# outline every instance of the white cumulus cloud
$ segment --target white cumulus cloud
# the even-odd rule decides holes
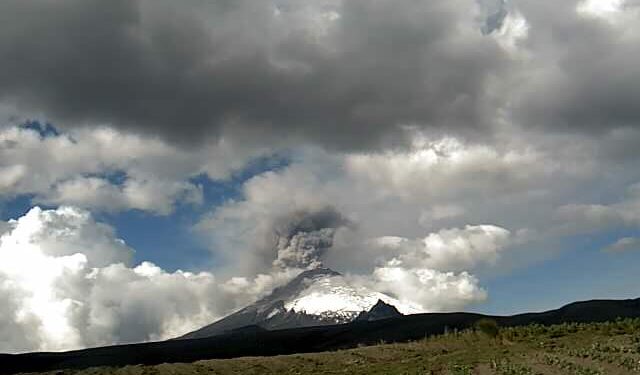
[[[473,226],[469,225],[461,229],[457,228],[445,229],[430,234],[422,239],[412,239],[390,236],[381,237],[368,241],[368,245],[382,248],[381,258],[386,260],[380,265],[376,266],[370,275],[355,276],[357,280],[373,289],[390,295],[405,303],[427,312],[460,310],[469,304],[485,301],[488,293],[481,287],[478,279],[469,272],[481,262],[494,264],[498,259],[501,252],[506,250],[512,234],[507,230],[498,226],[486,225]]]
[[[260,275],[254,279],[239,278],[221,282],[209,272],[192,273],[180,271],[167,272],[147,261],[135,266],[131,262],[133,250],[117,237],[110,226],[95,221],[90,213],[78,208],[64,207],[54,210],[43,210],[36,207],[20,218],[5,223],[0,242],[0,351],[61,350],[118,343],[165,339],[179,335],[200,327],[267,292],[278,282],[277,277],[289,277],[289,275]]]
[[[411,239],[389,236],[376,239],[370,243],[375,246],[380,246],[396,254],[396,263],[417,266],[445,271],[459,271],[472,269],[480,262],[495,263],[499,256],[501,251],[505,250],[510,238],[510,232],[503,228],[491,225],[483,225],[475,226],[469,225],[462,229],[455,228],[440,230],[421,239]]]
[[[458,273],[450,272],[443,272],[426,268],[413,268],[391,262],[387,265],[375,269],[372,277],[365,279],[365,283],[370,287],[394,297],[404,303],[411,305],[424,312],[434,312],[451,311],[461,309],[470,304],[484,301],[488,293],[480,286],[477,278],[467,272]]]
[[[170,214],[177,203],[198,204],[203,201],[202,187],[190,180],[194,177],[205,175],[213,179],[226,179],[234,170],[242,168],[250,159],[267,153],[266,149],[248,149],[224,139],[193,149],[180,148],[158,139],[120,131],[107,127],[74,130],[70,133],[42,136],[36,129],[17,126],[0,124],[0,194],[6,199],[26,194],[33,195],[34,202],[52,205],[70,205],[104,211],[118,211],[136,209],[162,215]]]
[[[619,252],[634,251],[640,249],[640,238],[634,237],[623,237],[603,249],[605,251],[615,253]]]

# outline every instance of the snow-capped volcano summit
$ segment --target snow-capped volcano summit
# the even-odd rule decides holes
[[[364,287],[357,287],[349,284],[341,274],[326,268],[318,268],[313,270],[303,272],[283,289],[287,290],[289,286],[296,285],[296,292],[287,296],[283,295],[284,306],[286,310],[321,317],[328,322],[341,323],[352,321],[363,311],[368,311],[380,300],[395,306],[404,313],[414,313],[413,309],[402,305],[399,301],[387,295],[370,290]]]
[[[275,289],[270,295],[212,324],[183,336],[180,338],[199,338],[212,336],[249,326],[258,326],[269,330],[321,325],[348,323],[356,319],[360,313],[368,311],[380,301],[395,307],[402,313],[408,314],[418,312],[409,307],[404,305],[390,296],[361,287],[352,285],[339,273],[327,268],[316,268],[303,272],[285,285]]]

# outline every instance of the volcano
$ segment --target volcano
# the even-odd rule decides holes
[[[248,306],[209,325],[180,337],[179,339],[203,338],[243,330],[273,330],[349,323],[361,316],[379,316],[380,306],[390,306],[389,311],[395,311],[405,315],[420,312],[385,294],[373,291],[364,287],[352,285],[342,274],[327,268],[316,268],[303,272],[283,286],[276,288],[271,294]]]

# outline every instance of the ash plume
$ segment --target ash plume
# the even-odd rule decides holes
[[[333,208],[328,207],[318,211],[298,211],[285,218],[281,219],[275,230],[277,238],[276,246],[277,256],[273,263],[274,266],[282,268],[315,268],[322,265],[322,257],[326,251],[333,246],[333,239],[337,229],[348,224],[348,220]]]

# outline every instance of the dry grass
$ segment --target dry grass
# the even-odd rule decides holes
[[[555,374],[596,375],[640,374],[640,320],[621,320],[616,322],[597,324],[567,324],[549,327],[535,326],[501,329],[496,338],[470,331],[434,337],[417,342],[401,344],[384,344],[334,352],[255,358],[242,358],[227,360],[211,360],[185,364],[165,364],[154,366],[129,366],[121,368],[97,368],[51,372],[58,375],[93,375],[116,374],[122,375],[225,374],[406,374],[448,374],[457,375],[480,374],[516,375]]]

